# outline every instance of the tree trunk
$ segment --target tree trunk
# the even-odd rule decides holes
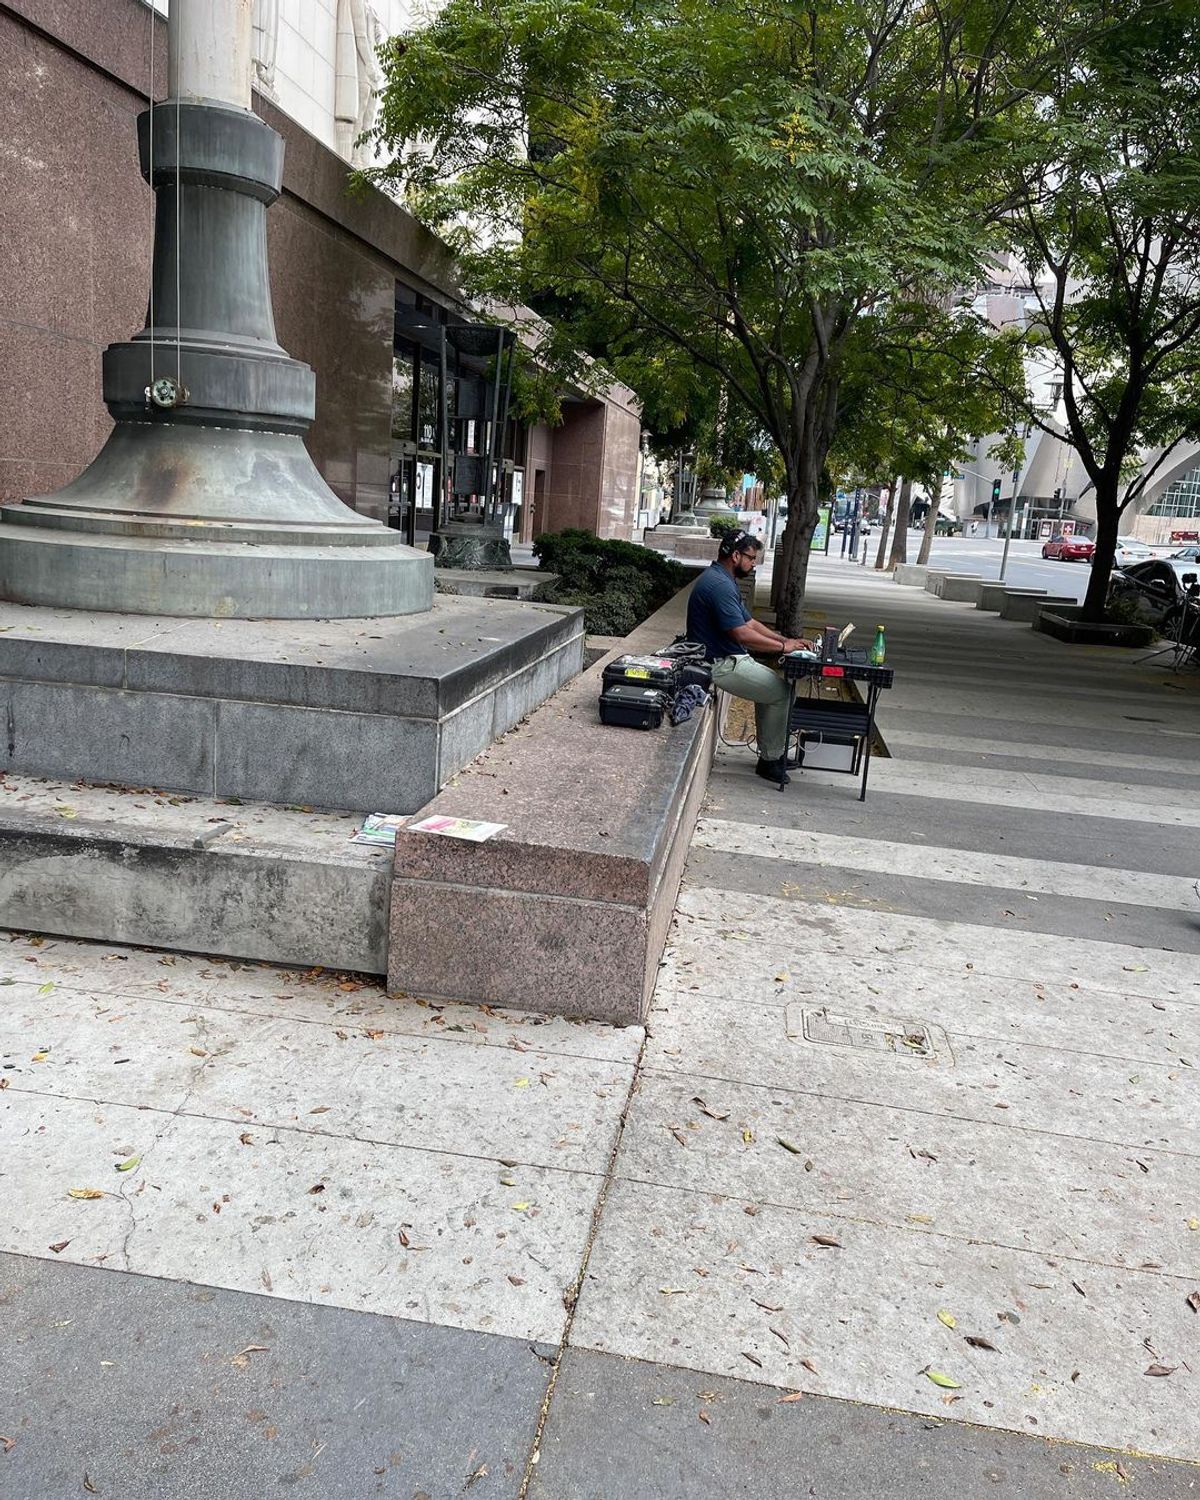
[[[918,559],[919,566],[928,564],[933,540],[936,533],[936,525],[940,509],[940,497],[931,498],[925,520],[925,526]]]
[[[896,507],[897,487],[894,481],[892,493],[888,506],[880,510],[880,536],[874,566],[875,571],[880,571],[884,569],[891,524]]]
[[[795,486],[789,486],[789,519],[785,539],[791,533],[791,544],[784,571],[777,574],[778,588],[775,594],[776,628],[783,636],[798,637],[802,634],[803,605],[812,540],[819,514],[819,492],[815,475],[803,477]]]
[[[1104,472],[1095,487],[1097,521],[1094,553],[1091,562],[1091,572],[1080,619],[1085,622],[1096,623],[1104,621],[1109,583],[1115,560],[1115,553],[1121,518],[1119,495],[1120,479],[1118,473],[1111,476]]]
[[[903,478],[894,508],[894,525],[891,551],[888,563],[889,569],[894,569],[898,565],[907,562],[907,536],[910,520],[912,485],[912,479],[907,476]]]

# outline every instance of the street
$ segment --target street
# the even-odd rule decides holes
[[[1010,545],[1004,580],[1016,587],[1044,589],[1053,594],[1070,595],[1082,600],[1091,571],[1086,564],[1041,559],[1041,541],[1013,540]],[[935,539],[929,560],[932,566],[999,579],[1004,545],[1003,538],[985,538],[981,535]],[[921,532],[910,531],[908,538],[908,562],[915,562],[920,550]],[[878,544],[878,530],[876,526],[868,539],[867,568],[872,569]],[[829,557],[839,558],[841,536],[831,538]]]

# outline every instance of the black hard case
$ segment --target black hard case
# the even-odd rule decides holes
[[[660,689],[632,684],[617,683],[605,688],[599,700],[600,719],[604,724],[641,729],[655,729],[661,726],[670,705],[670,695]]]
[[[642,655],[622,655],[606,665],[603,671],[603,685],[605,689],[620,684],[646,688],[657,688],[673,696],[678,686],[678,677],[681,664],[679,660],[654,653]]]

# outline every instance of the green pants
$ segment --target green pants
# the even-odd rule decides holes
[[[780,676],[746,655],[721,658],[712,664],[713,683],[717,688],[755,703],[756,733],[759,757],[768,760],[777,760],[785,754],[787,739],[787,712],[788,688]]]

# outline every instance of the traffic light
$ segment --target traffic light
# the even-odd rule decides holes
[[[993,507],[1000,501],[1001,495],[1001,479],[997,478],[993,480],[992,487],[991,503]]]

